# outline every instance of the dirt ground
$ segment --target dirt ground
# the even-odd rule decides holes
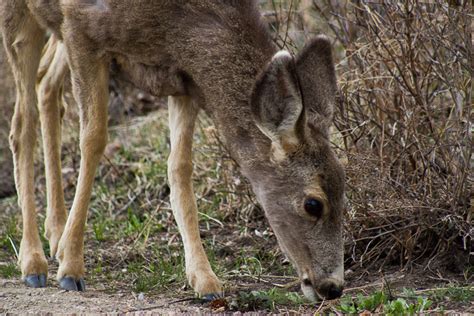
[[[107,290],[100,286],[89,287],[86,292],[67,292],[56,287],[55,281],[50,278],[48,288],[36,289],[27,288],[19,279],[0,279],[0,314],[32,314],[39,315],[60,314],[64,315],[83,314],[100,314],[104,315],[115,314],[137,315],[160,314],[193,314],[225,312],[234,315],[251,315],[268,314],[269,310],[264,310],[248,312],[232,311],[232,309],[225,309],[219,305],[206,303],[196,298],[176,295],[170,296],[151,294],[137,294],[125,287],[113,292]],[[347,293],[368,293],[376,289],[380,290],[390,284],[391,288],[389,291],[399,291],[403,288],[414,288],[420,293],[426,292],[426,289],[442,288],[447,285],[443,280],[420,273],[406,274],[399,272],[394,272],[383,277],[366,277],[362,280],[356,275],[349,276]],[[339,300],[303,306],[298,309],[280,309],[273,312],[288,313],[314,313],[322,310],[328,312]],[[474,312],[474,302],[466,303],[459,303],[447,297],[443,303],[445,313],[451,313],[468,314]],[[255,282],[247,284],[249,290],[264,286]],[[227,303],[231,301],[233,294],[226,296]]]
[[[201,307],[198,305],[193,306],[184,302],[180,302],[162,297],[150,297],[133,295],[130,291],[117,292],[112,294],[97,290],[92,288],[83,293],[77,292],[68,292],[52,287],[38,289],[26,288],[19,279],[0,279],[0,314],[7,313],[19,314],[30,313],[41,315],[50,314],[95,314],[99,313],[104,314],[129,314],[141,315],[145,312],[150,313],[164,313],[171,314],[185,312],[199,312]]]

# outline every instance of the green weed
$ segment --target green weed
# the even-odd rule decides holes
[[[240,292],[235,300],[231,302],[230,306],[232,309],[244,311],[255,311],[263,309],[270,310],[276,310],[278,306],[298,306],[308,302],[301,295],[295,292],[290,292],[277,288],[273,288],[268,290],[253,291],[247,292]]]
[[[467,287],[457,286],[453,285],[446,288],[433,289],[432,291],[427,292],[433,300],[438,301],[445,301],[466,302],[472,302],[474,299],[474,286],[465,286]]]
[[[97,222],[93,223],[93,230],[95,238],[98,241],[104,241],[106,240],[105,235],[105,233],[107,226],[105,221],[99,221],[101,222]]]
[[[427,310],[432,305],[432,301],[425,297],[419,296],[413,299],[408,300],[404,298],[399,298],[391,300],[388,295],[381,291],[378,291],[368,296],[358,295],[355,298],[349,297],[342,298],[340,304],[337,308],[341,312],[349,314],[357,314],[365,311],[381,313],[388,315],[413,315]]]
[[[167,289],[172,283],[179,282],[184,282],[185,278],[184,267],[184,257],[181,255],[175,256],[167,254],[163,254],[158,256],[151,262],[136,261],[129,264],[126,271],[134,276],[133,289],[136,292],[147,292],[155,290]],[[163,248],[158,251],[165,251]]]
[[[21,238],[21,234],[18,228],[16,217],[12,215],[7,221],[4,226],[2,233],[0,236],[0,247],[4,252],[5,255],[12,256],[10,255],[16,256],[16,252],[19,248],[19,241]]]
[[[128,221],[127,222],[127,226],[125,230],[126,235],[130,235],[141,232],[144,226],[145,221],[136,214],[129,208],[128,210],[127,217]]]
[[[0,265],[0,276],[6,278],[10,278],[17,277],[21,275],[21,273],[16,264],[12,263],[10,263],[6,265]]]

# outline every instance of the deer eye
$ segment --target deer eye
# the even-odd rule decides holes
[[[307,198],[304,204],[305,211],[310,215],[319,218],[322,216],[324,207],[322,202],[316,199],[311,198]]]

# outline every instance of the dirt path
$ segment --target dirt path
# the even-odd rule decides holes
[[[110,294],[90,288],[85,293],[71,292],[67,292],[50,286],[46,288],[38,289],[33,289],[25,287],[19,280],[5,279],[0,279],[0,314],[24,314],[28,313],[45,315],[46,314],[60,314],[64,315],[77,314],[121,314],[128,313],[134,315],[140,315],[151,312],[161,314],[197,313],[202,312],[208,309],[198,304],[189,303],[162,297],[137,297],[128,292]]]

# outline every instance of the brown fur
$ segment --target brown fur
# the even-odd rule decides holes
[[[197,111],[200,107],[212,118],[232,155],[250,181],[283,250],[295,265],[302,280],[302,288],[307,297],[314,298],[316,293],[331,298],[340,295],[343,281],[342,220],[344,173],[329,145],[327,137],[334,102],[335,80],[330,44],[326,38],[319,37],[307,45],[295,59],[285,54],[277,54],[253,1],[151,1],[99,0],[5,0],[0,3],[1,29],[17,83],[17,103],[12,124],[11,143],[15,158],[16,182],[23,215],[23,235],[20,258],[23,276],[45,274],[47,269],[35,222],[32,155],[36,137],[34,126],[37,120],[35,83],[45,27],[50,28],[55,37],[44,55],[43,76],[38,87],[43,133],[48,194],[47,236],[60,263],[58,277],[61,282],[70,277],[79,282],[84,275],[83,250],[84,228],[95,170],[105,147],[107,135],[107,85],[109,66],[112,61],[120,73],[136,84],[157,95],[170,95],[171,154],[168,163],[172,207],[184,242],[188,280],[200,295],[221,292],[221,285],[211,269],[199,238],[196,209],[191,182],[192,165],[191,158],[192,134]],[[75,199],[66,224],[63,197],[60,192],[59,129],[61,111],[57,96],[65,71],[63,66],[66,56],[70,67],[75,97],[80,107],[81,121],[81,167]],[[319,199],[325,206],[322,218],[314,218],[305,212],[304,201],[308,198]]]

